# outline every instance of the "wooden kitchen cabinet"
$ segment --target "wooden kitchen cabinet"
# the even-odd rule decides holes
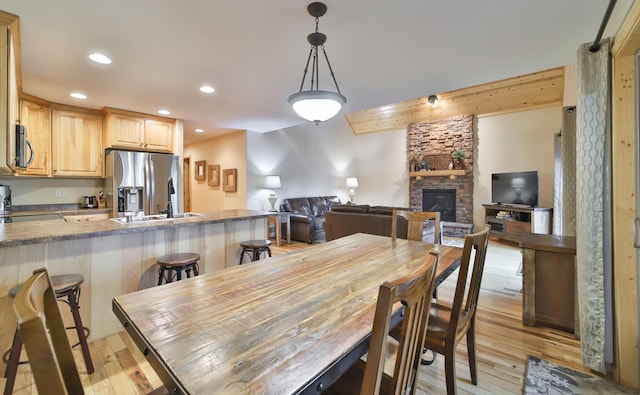
[[[1,146],[7,145],[0,150],[0,175],[13,175],[15,152],[15,129],[16,121],[19,116],[19,101],[18,94],[21,83],[19,72],[21,68],[19,53],[20,49],[19,18],[15,15],[0,10],[0,136],[2,140]]]
[[[103,177],[104,161],[102,138],[103,119],[101,112],[83,109],[53,108],[52,117],[52,176],[57,177]]]
[[[117,148],[132,149],[140,151],[166,152],[173,153],[173,131],[176,120],[123,110],[110,108],[104,108],[104,148]]]
[[[34,157],[30,166],[25,169],[16,168],[15,175],[22,175],[47,176],[51,175],[51,109],[49,103],[33,100],[23,98],[20,102],[20,123],[26,127],[27,137],[34,150]]]

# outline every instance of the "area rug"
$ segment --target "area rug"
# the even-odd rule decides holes
[[[531,356],[529,356],[525,373],[525,380],[523,392],[525,395],[534,394],[562,395],[569,394],[582,394],[586,395],[597,394],[607,395],[612,394],[638,394],[638,392],[621,386],[613,382],[594,376],[580,372]]]

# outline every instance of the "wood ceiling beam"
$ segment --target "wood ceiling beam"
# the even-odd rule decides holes
[[[473,114],[477,116],[487,116],[554,106],[562,106],[564,89],[564,67],[556,68],[466,88],[437,94],[440,100],[439,104],[434,108],[427,104],[427,96],[422,97],[349,114],[346,117],[355,135],[360,134],[392,130],[404,129],[412,123],[436,121],[460,115]]]

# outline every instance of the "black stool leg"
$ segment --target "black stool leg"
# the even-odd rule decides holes
[[[198,276],[199,274],[199,267],[198,262],[194,262],[193,264],[193,268],[194,276]]]
[[[17,369],[20,362],[19,360],[22,348],[22,343],[17,327],[13,340],[11,349],[8,352],[8,359],[4,361],[7,363],[7,367],[5,371],[5,376],[6,380],[4,392],[4,395],[10,395],[12,394],[16,376],[17,374]]]
[[[268,253],[269,257],[272,257],[272,255],[270,247],[266,247],[266,249]]]
[[[89,350],[85,332],[80,315],[78,301],[80,292],[80,288],[75,288],[75,290],[71,290],[62,294],[56,295],[60,298],[65,296],[67,297],[67,301],[62,300],[69,305],[73,317],[76,330],[88,373],[91,374],[94,372],[94,368]],[[69,327],[68,329],[73,329],[73,327]]]
[[[239,265],[242,265],[245,253],[247,252],[247,250],[244,246],[241,253],[241,257],[240,260]]]
[[[182,273],[182,267],[180,267],[175,270],[176,271],[176,275],[177,281],[180,281],[182,276],[181,277]]]
[[[253,257],[252,261],[255,261],[260,260],[260,248],[254,248],[253,251]]]
[[[158,269],[158,284],[156,285],[161,285],[164,277],[164,270],[162,267]]]

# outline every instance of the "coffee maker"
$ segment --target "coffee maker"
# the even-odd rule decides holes
[[[0,185],[0,223],[5,223],[12,222],[11,213],[11,191],[9,185]]]

